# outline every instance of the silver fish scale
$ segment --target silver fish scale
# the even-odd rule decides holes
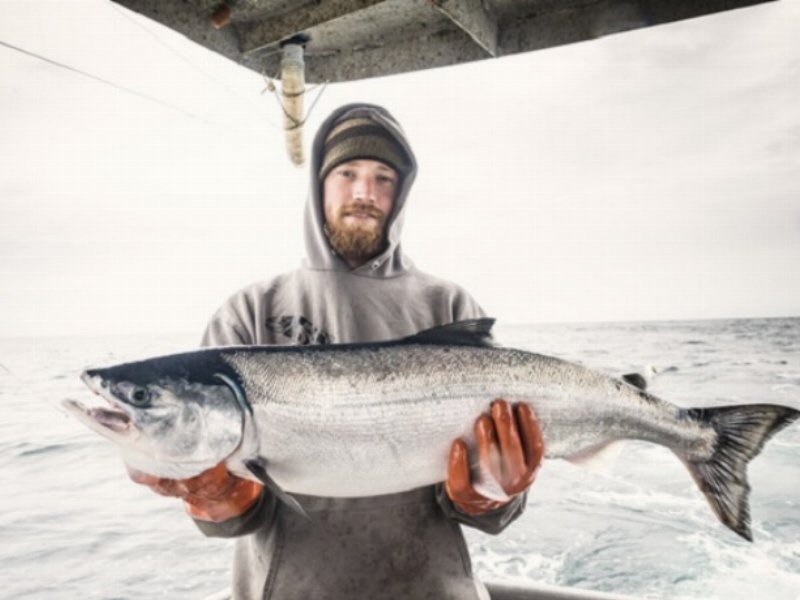
[[[668,446],[684,457],[707,457],[716,435],[712,428],[681,416],[680,409],[617,380],[561,360],[512,349],[459,346],[399,345],[289,352],[230,352],[222,356],[239,374],[247,396],[254,409],[261,454],[268,459],[270,473],[277,483],[290,492],[330,496],[358,496],[391,493],[443,481],[450,442],[461,436],[472,442],[474,421],[496,398],[530,403],[539,419],[549,459],[587,455],[615,439],[635,438]]]

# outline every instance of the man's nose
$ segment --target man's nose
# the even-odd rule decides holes
[[[375,184],[368,178],[357,178],[353,185],[353,196],[354,200],[358,200],[366,202],[375,202]]]

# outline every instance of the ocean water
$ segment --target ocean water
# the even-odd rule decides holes
[[[81,369],[193,348],[198,335],[172,335],[163,337],[0,339],[0,469],[4,491],[0,498],[0,598],[31,599],[201,598],[227,586],[233,542],[203,538],[174,499],[162,498],[128,480],[115,447],[64,413],[57,405],[64,398],[86,399],[89,393],[78,378]],[[630,441],[607,473],[597,473],[559,461],[547,461],[531,491],[526,513],[502,534],[494,537],[467,531],[476,573],[487,579],[537,582],[621,593],[646,598],[800,599],[800,424],[795,424],[775,437],[749,467],[754,544],[746,543],[718,523],[680,462],[665,448]],[[502,343],[564,358],[616,376],[631,371],[656,372],[649,389],[658,396],[682,406],[704,406],[731,403],[774,402],[800,408],[800,318],[779,319],[498,326],[498,338]]]

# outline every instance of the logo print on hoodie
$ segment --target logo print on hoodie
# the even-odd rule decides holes
[[[277,333],[281,333],[286,337],[290,339],[297,345],[322,345],[331,343],[331,338],[328,333],[315,326],[306,318],[302,316],[280,316],[267,319],[266,324],[267,329]]]

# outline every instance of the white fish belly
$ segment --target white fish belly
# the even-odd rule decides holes
[[[298,410],[288,405],[274,405],[256,408],[261,453],[268,459],[268,470],[277,483],[288,491],[305,494],[336,497],[370,496],[398,492],[443,481],[445,477],[446,463],[451,442],[460,437],[471,439],[474,419],[488,408],[491,398],[452,398],[448,402],[434,403],[425,402],[424,413],[420,419],[420,402],[402,401],[390,404],[380,403],[321,411]],[[457,412],[447,407],[459,406]]]

